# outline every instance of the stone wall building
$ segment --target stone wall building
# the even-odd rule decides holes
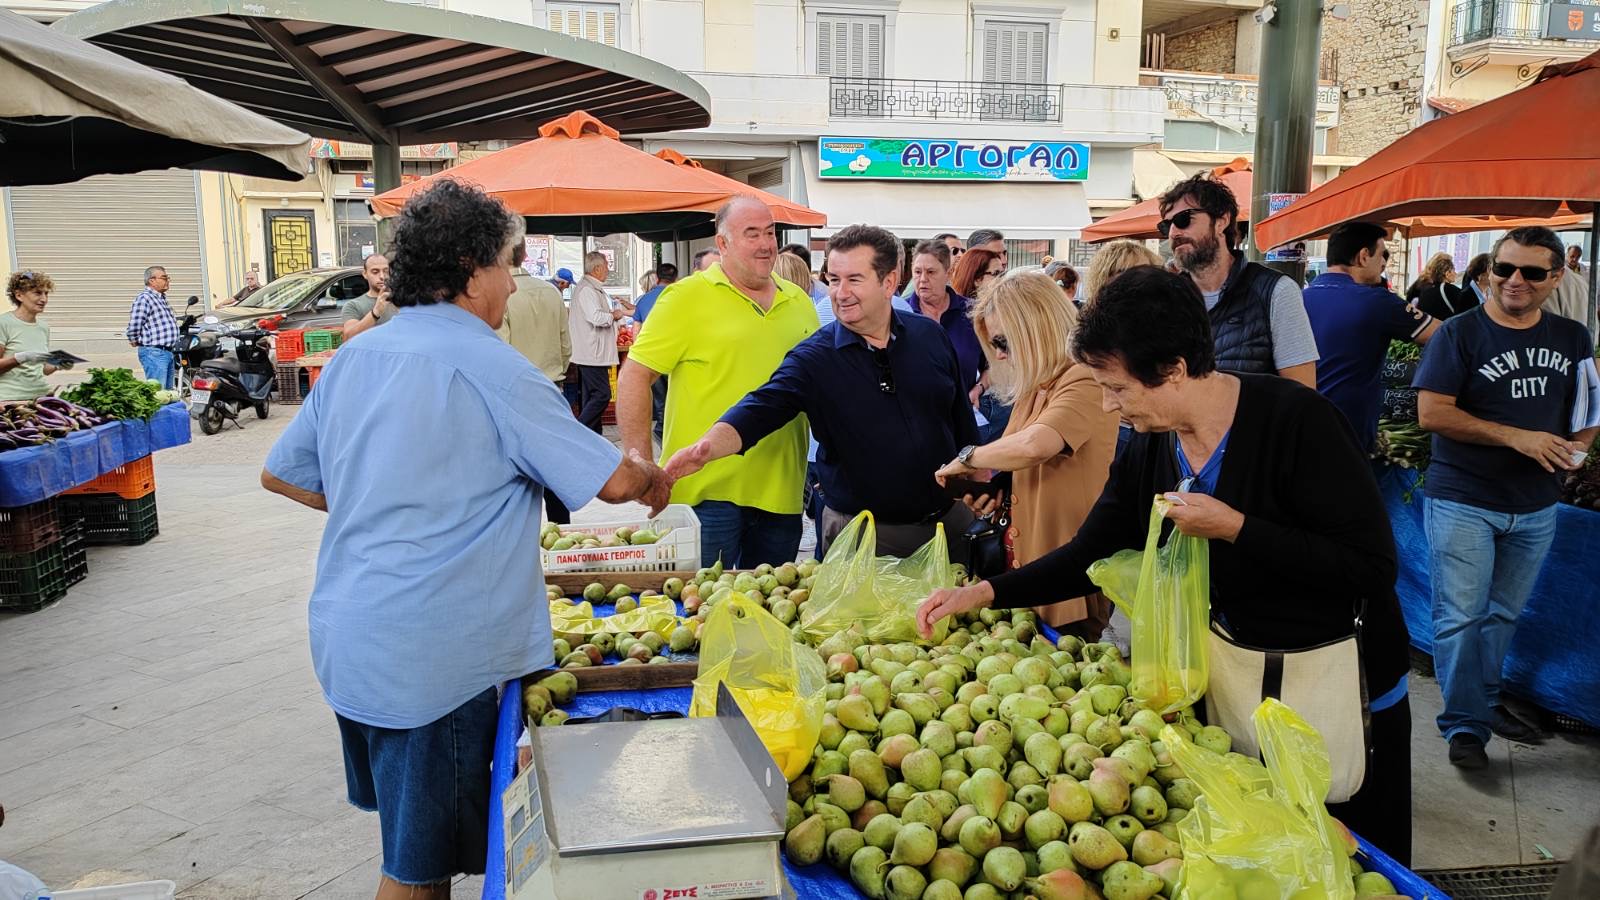
[[[1330,136],[1329,151],[1351,156],[1371,156],[1419,124],[1427,40],[1429,3],[1425,0],[1352,0],[1349,17],[1341,20],[1329,16],[1324,19],[1322,41],[1324,60],[1335,59],[1341,96],[1339,124]]]
[[[1166,37],[1163,67],[1167,70],[1205,72],[1226,74],[1242,72],[1236,66],[1236,53],[1238,34],[1238,20],[1232,18]],[[1255,71],[1253,67],[1242,71]]]

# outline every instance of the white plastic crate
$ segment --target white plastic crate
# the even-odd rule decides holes
[[[667,531],[661,540],[654,544],[582,549],[576,548],[562,551],[542,550],[544,572],[605,571],[678,571],[699,569],[701,552],[700,523],[691,506],[672,503],[653,519],[596,523],[577,523],[561,526],[562,533],[581,532],[604,539],[623,527],[639,530]]]
[[[105,886],[73,890],[47,892],[40,895],[39,900],[174,900],[176,889],[175,882],[168,880],[159,880],[119,885]]]

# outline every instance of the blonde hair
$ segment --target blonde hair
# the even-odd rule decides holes
[[[1072,332],[1077,325],[1078,311],[1056,281],[1037,269],[1019,269],[990,279],[983,287],[970,315],[985,353],[991,356],[992,369],[1002,375],[995,384],[995,392],[1008,403],[1033,392],[1064,374],[1073,365],[1068,349]],[[1006,361],[993,360],[990,340],[994,333],[1004,334],[1009,347]]]
[[[1092,302],[1102,288],[1118,275],[1129,269],[1145,265],[1162,266],[1163,262],[1159,255],[1152,251],[1142,242],[1126,239],[1120,239],[1108,243],[1095,254],[1087,269],[1080,286],[1079,295],[1086,303]]]
[[[1424,271],[1424,276],[1426,280],[1434,284],[1442,284],[1448,281],[1447,274],[1455,270],[1453,257],[1449,254],[1443,252],[1439,252],[1429,259]]]
[[[809,293],[810,284],[812,280],[810,268],[805,261],[792,253],[780,252],[776,258],[773,271],[775,275],[798,286]]]

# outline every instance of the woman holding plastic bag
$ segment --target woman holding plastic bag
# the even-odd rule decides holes
[[[1365,746],[1342,763],[1365,767],[1347,802],[1330,805],[1330,812],[1404,863],[1410,858],[1410,713],[1406,697],[1407,635],[1394,593],[1397,564],[1390,526],[1368,464],[1340,412],[1318,394],[1284,378],[1218,373],[1207,311],[1193,283],[1153,267],[1140,267],[1110,283],[1081,315],[1072,352],[1103,388],[1106,407],[1118,411],[1138,432],[1112,467],[1110,481],[1074,540],[1031,564],[977,585],[935,592],[918,611],[918,626],[925,631],[945,616],[987,606],[1031,606],[1093,591],[1086,569],[1120,550],[1144,546],[1152,498],[1163,494],[1173,503],[1167,518],[1185,535],[1208,539],[1212,620],[1211,690],[1269,690],[1274,660],[1280,677],[1289,678],[1306,651],[1324,647],[1351,647],[1355,681],[1344,694],[1319,700],[1358,711],[1353,727]],[[1254,685],[1225,684],[1218,648],[1253,652],[1269,661]],[[1312,691],[1325,679],[1312,672]]]

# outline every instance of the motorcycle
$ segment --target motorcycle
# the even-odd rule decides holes
[[[204,361],[218,357],[222,351],[219,346],[219,333],[213,325],[201,324],[201,312],[189,310],[200,303],[198,296],[190,296],[185,307],[185,314],[179,324],[179,338],[170,349],[174,354],[177,376],[177,389],[187,408],[191,403],[193,378]]]
[[[269,349],[272,333],[257,327],[218,334],[215,341],[223,353],[219,357],[202,361],[190,382],[191,392],[189,410],[205,434],[217,434],[229,420],[242,429],[238,416],[247,407],[254,408],[258,419],[267,419],[270,413],[271,395],[275,387],[275,372]]]

